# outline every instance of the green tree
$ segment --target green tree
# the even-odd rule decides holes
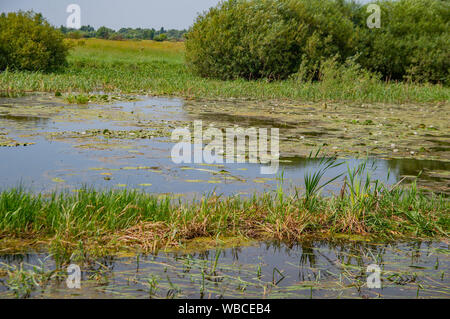
[[[87,32],[94,32],[95,30],[92,26],[88,25],[86,26],[82,26],[80,27],[80,31]]]
[[[186,61],[191,70],[200,75],[225,79],[241,77],[249,79],[265,77],[270,79],[285,78],[298,71],[301,64],[310,77],[317,77],[321,61],[337,56],[342,62],[353,53],[354,37],[353,23],[339,8],[334,0],[227,0],[199,16],[187,35],[186,48]]]
[[[147,29],[145,30],[144,30],[143,34],[143,38],[149,40],[153,40],[155,34],[155,30],[153,29]]]
[[[406,78],[420,81],[439,82],[449,84],[450,54],[450,2],[438,0],[401,0],[397,1],[382,1],[376,2],[381,8],[381,28],[368,29],[366,25],[366,6],[362,6],[354,13],[360,40],[358,46],[360,56],[358,60],[367,69],[378,72],[388,79],[402,80]]]
[[[159,42],[166,41],[167,39],[167,35],[165,34],[160,34],[156,36],[155,35],[154,40]]]
[[[63,40],[63,34],[50,25],[40,13],[18,11],[17,13],[0,14],[0,71],[7,68],[18,70],[43,71],[51,71],[66,65],[66,57],[69,49]]]
[[[103,26],[99,28],[96,33],[96,37],[99,38],[103,39],[107,39],[111,36],[110,35],[114,33],[114,30],[108,28],[104,26]]]

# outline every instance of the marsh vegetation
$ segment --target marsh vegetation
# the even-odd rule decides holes
[[[448,296],[448,267],[449,263],[448,244],[424,241],[390,244],[377,244],[341,241],[307,241],[289,246],[273,242],[248,243],[240,247],[230,248],[217,241],[217,248],[176,251],[134,255],[123,253],[86,263],[82,267],[81,290],[68,290],[65,285],[66,272],[42,251],[0,256],[0,296],[6,298],[12,297],[45,298],[147,298],[157,299],[186,298],[190,299],[253,298],[403,298],[432,298]],[[368,289],[366,285],[366,267],[372,263],[383,264],[381,275],[382,289]]]
[[[187,34],[186,43],[159,40],[119,41],[100,39],[65,39],[38,14],[23,13],[0,16],[0,245],[0,297],[75,297],[61,286],[65,278],[64,266],[75,262],[83,266],[83,295],[163,298],[282,297],[435,297],[448,295],[449,171],[450,151],[448,65],[448,5],[445,1],[423,0],[380,1],[386,27],[376,31],[365,28],[365,7],[344,1],[235,0],[224,2],[200,16]],[[263,176],[258,172],[262,164],[174,164],[170,159],[171,133],[175,127],[190,127],[195,119],[222,130],[234,125],[280,129],[280,170],[278,175]],[[365,270],[368,263],[384,264],[383,281],[386,289],[382,293],[365,290]],[[49,40],[56,45],[34,55],[37,44]],[[36,30],[39,40],[17,35],[18,30]],[[241,246],[248,261],[241,264],[233,256]],[[251,260],[252,252],[266,245],[260,261]],[[142,257],[146,271],[129,273],[139,268]],[[17,41],[8,46],[9,38],[17,36]]]

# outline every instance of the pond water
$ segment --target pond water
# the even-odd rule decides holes
[[[372,244],[357,242],[311,242],[290,246],[272,243],[259,243],[240,248],[216,249],[189,253],[183,252],[162,252],[152,255],[118,256],[101,259],[81,268],[81,289],[68,289],[64,279],[51,279],[47,284],[33,289],[29,297],[36,298],[238,298],[444,298],[450,297],[450,280],[449,273],[450,259],[448,243],[438,242],[410,242],[391,244]],[[22,270],[30,270],[35,266],[46,274],[55,269],[55,262],[43,252],[0,256],[0,270],[6,263],[11,271],[22,265]],[[370,274],[366,271],[369,265],[379,266],[381,288],[368,288],[367,279]],[[15,297],[14,290],[9,288],[12,284],[6,277],[0,278],[0,297]],[[63,266],[60,271],[65,274],[67,269]]]
[[[227,164],[217,165],[195,164],[174,164],[170,156],[173,145],[168,135],[161,136],[157,134],[151,139],[138,137],[140,130],[153,131],[168,129],[169,134],[172,129],[192,122],[196,118],[183,109],[183,100],[168,98],[144,98],[138,101],[120,102],[104,105],[72,106],[48,97],[33,96],[17,99],[0,99],[0,135],[19,143],[26,142],[28,146],[0,147],[0,189],[20,186],[39,193],[54,190],[78,189],[84,186],[100,188],[125,188],[140,189],[154,193],[173,193],[191,197],[214,191],[222,195],[249,194],[273,189],[281,182],[287,191],[297,188],[302,189],[304,173],[316,171],[319,161],[302,157],[281,157],[278,174],[261,175],[260,164]],[[406,183],[420,174],[419,185],[443,193],[449,193],[450,179],[448,174],[450,162],[434,160],[369,158],[372,178],[392,185],[407,176]],[[348,166],[353,167],[361,163],[364,159],[346,158],[347,164],[328,171],[324,180],[346,172]],[[132,132],[125,138],[105,137],[104,131]],[[340,189],[343,177],[324,190],[325,195]],[[236,123],[232,116],[228,115],[221,118],[232,126]],[[256,123],[240,120],[243,128]]]
[[[74,190],[84,187],[94,187],[98,189],[140,189],[150,193],[180,195],[186,198],[199,197],[206,193],[251,195],[256,192],[271,191],[281,184],[287,192],[304,186],[304,175],[317,169],[319,161],[300,156],[281,156],[279,173],[272,175],[261,175],[261,164],[225,164],[219,165],[175,164],[170,157],[173,144],[170,140],[170,132],[176,127],[183,127],[200,118],[208,122],[208,116],[201,116],[188,110],[181,99],[144,97],[137,101],[122,101],[109,104],[69,105],[46,94],[13,99],[0,98],[0,146],[0,186],[0,190],[19,186],[34,192],[42,192]],[[154,298],[304,298],[449,297],[449,265],[448,242],[369,243],[348,241],[339,243],[321,242],[300,243],[293,246],[270,243],[255,243],[250,246],[202,251],[167,252],[151,255],[120,255],[93,261],[88,265],[82,266],[82,290],[66,289],[64,276],[52,278],[48,284],[33,290],[30,297],[109,298],[113,297]],[[418,186],[445,194],[450,194],[450,162],[445,160],[401,159],[369,157],[368,162],[372,178],[392,185],[405,178],[405,184],[418,176]],[[31,252],[26,254],[0,255],[0,297],[15,297],[15,289],[3,270],[14,271],[20,264],[26,269],[45,266],[45,273],[56,268],[53,258],[46,252]],[[293,125],[283,125],[276,121],[259,120],[216,113],[210,119],[232,126],[270,125],[282,129]],[[381,267],[382,289],[367,289],[367,267],[370,263]],[[327,171],[324,180],[332,178],[361,163],[364,159],[346,156],[342,159],[346,164]],[[339,190],[343,182],[341,178],[324,189],[324,194],[328,195]],[[305,136],[314,140],[322,135],[302,131]]]

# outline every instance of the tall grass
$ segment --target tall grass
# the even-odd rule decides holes
[[[448,200],[438,195],[421,193],[416,187],[406,188],[396,187],[390,188],[377,182],[367,182],[362,189],[359,185],[351,176],[349,181],[345,181],[351,190],[338,196],[325,197],[314,195],[314,206],[304,196],[282,194],[282,201],[279,192],[259,194],[249,198],[208,196],[193,202],[177,202],[168,197],[159,197],[135,191],[98,191],[86,189],[73,194],[34,195],[19,189],[6,190],[0,193],[0,239],[30,239],[48,242],[55,251],[64,252],[64,259],[71,259],[74,251],[83,252],[93,247],[139,247],[149,251],[168,245],[178,245],[182,242],[198,237],[241,236],[257,239],[273,239],[293,241],[309,237],[322,237],[333,238],[337,235],[360,235],[375,239],[424,238],[447,238],[450,224]]]
[[[304,176],[305,190],[305,202],[312,206],[315,202],[317,197],[322,189],[328,185],[332,183],[344,174],[337,175],[325,182],[321,184],[321,181],[327,172],[329,170],[337,167],[343,164],[343,162],[338,162],[337,157],[321,157],[318,165],[318,169],[314,172],[307,171]],[[319,159],[320,148],[315,154],[311,152],[308,159]]]
[[[90,39],[79,43],[75,42],[69,58],[69,66],[64,71],[57,73],[25,72],[15,72],[7,71],[0,73],[0,92],[15,94],[19,92],[41,91],[46,92],[90,92],[99,90],[108,92],[139,93],[158,95],[174,95],[189,98],[207,98],[211,99],[224,98],[282,99],[317,101],[323,100],[332,101],[386,102],[396,103],[449,101],[450,89],[439,85],[422,85],[409,83],[385,82],[363,78],[353,77],[348,71],[345,75],[345,81],[337,80],[335,76],[327,76],[320,82],[300,81],[296,78],[280,81],[269,81],[265,80],[249,81],[240,79],[225,81],[201,78],[188,71],[184,63],[184,43],[142,41],[114,41]],[[324,70],[324,74],[333,75],[334,69]]]

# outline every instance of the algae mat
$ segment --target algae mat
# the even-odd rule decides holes
[[[450,103],[441,103],[421,105],[402,104],[398,105],[380,104],[342,104],[322,103],[314,104],[274,101],[259,102],[253,101],[187,101],[184,108],[194,118],[202,119],[219,127],[228,127],[230,123],[245,126],[280,128],[280,149],[282,156],[307,156],[311,149],[321,147],[330,153],[334,153],[340,156],[363,156],[367,154],[385,158],[409,158],[443,160],[450,161]]]

